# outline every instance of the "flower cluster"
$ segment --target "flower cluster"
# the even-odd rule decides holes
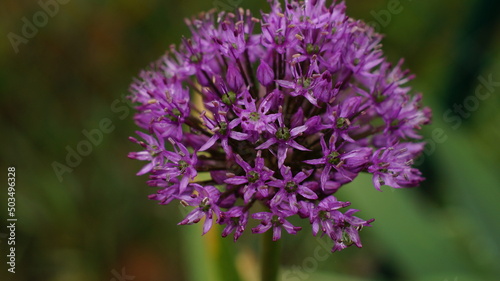
[[[283,7],[278,0],[270,1],[271,11],[260,19],[241,9],[236,13],[203,13],[187,22],[192,34],[192,38],[184,38],[179,48],[171,47],[169,52],[147,70],[131,85],[132,101],[138,104],[135,122],[147,133],[137,132],[143,140],[130,139],[143,147],[143,151],[128,154],[130,158],[148,161],[137,175],[150,174],[149,185],[160,189],[149,197],[165,205],[174,200],[194,208],[179,224],[194,224],[204,219],[203,234],[215,223],[225,226],[221,236],[233,233],[235,241],[242,235],[250,218],[261,222],[251,232],[258,233],[273,231],[274,240],[280,239],[282,230],[294,235],[301,229],[290,222],[291,215],[310,220],[313,235],[327,235],[334,241],[333,252],[351,245],[361,246],[358,232],[374,220],[366,221],[355,216],[356,209],[343,210],[351,203],[338,201],[334,194],[343,185],[350,182],[361,172],[372,174],[375,188],[386,185],[396,188],[416,186],[423,179],[419,171],[411,166],[413,161],[424,148],[417,131],[430,120],[430,109],[420,107],[421,95],[409,95],[410,88],[403,85],[413,77],[401,68],[402,61],[394,67],[386,61],[381,50],[381,36],[364,23],[345,16],[345,3],[334,3],[327,7],[324,0],[297,1],[289,0]],[[265,207],[265,211],[251,214],[251,208],[257,202]]]

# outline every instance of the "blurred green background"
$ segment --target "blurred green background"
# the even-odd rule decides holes
[[[147,195],[156,191],[145,184],[147,176],[134,176],[143,163],[127,159],[126,154],[139,148],[126,139],[137,129],[132,120],[132,112],[123,99],[134,76],[143,68],[163,54],[170,44],[178,44],[182,35],[190,35],[182,19],[211,8],[230,9],[237,3],[258,15],[260,10],[268,11],[266,0],[171,1],[149,0],[26,1],[2,0],[0,12],[0,87],[1,99],[0,129],[2,133],[1,162],[2,184],[0,218],[1,280],[81,281],[94,280],[122,280],[151,281],[176,280],[228,280],[256,281],[259,237],[248,233],[237,243],[219,237],[221,229],[216,228],[202,238],[200,226],[176,226],[186,211],[177,205],[161,206],[147,199]],[[301,280],[426,280],[433,281],[500,280],[500,147],[500,30],[499,1],[487,0],[442,1],[406,0],[347,0],[348,15],[371,23],[386,36],[383,42],[386,55],[392,63],[405,56],[405,64],[418,78],[410,83],[415,91],[424,93],[424,103],[434,110],[433,124],[423,130],[428,146],[418,165],[428,179],[418,188],[378,192],[372,186],[369,177],[362,176],[338,193],[340,199],[352,202],[362,218],[377,218],[372,227],[360,232],[364,246],[329,255],[322,247],[327,242],[313,238],[306,222],[296,221],[306,228],[296,236],[284,235],[281,280]],[[6,265],[7,169],[15,165],[17,189],[16,274],[8,274]],[[86,138],[81,130],[92,131],[109,125],[101,141],[85,156],[59,178],[54,171],[54,161],[65,165],[68,149],[76,149]],[[31,38],[21,39],[12,35],[23,36],[24,18],[34,24],[36,30],[25,30]],[[54,15],[44,18],[41,3],[57,3],[51,6]]]

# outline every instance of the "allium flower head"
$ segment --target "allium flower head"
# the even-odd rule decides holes
[[[183,39],[179,48],[171,47],[169,52],[141,74],[131,87],[132,101],[138,104],[135,119],[138,126],[148,133],[137,133],[147,143],[130,138],[143,147],[143,151],[130,153],[128,157],[148,162],[138,174],[150,173],[148,184],[159,188],[158,192],[149,197],[165,205],[175,200],[194,208],[179,224],[192,224],[204,219],[203,234],[215,223],[225,226],[221,236],[233,233],[235,241],[242,235],[250,218],[261,222],[251,230],[256,234],[272,230],[274,241],[281,238],[282,229],[293,235],[302,229],[290,223],[289,217],[297,216],[310,221],[313,235],[326,235],[334,241],[333,252],[351,245],[362,247],[358,232],[374,220],[364,220],[354,216],[356,210],[347,208],[351,203],[338,201],[334,195],[343,185],[352,181],[362,172],[372,174],[375,189],[385,184],[395,188],[417,186],[423,179],[419,171],[410,165],[423,149],[418,130],[430,120],[430,109],[420,107],[421,95],[409,95],[410,88],[403,85],[413,77],[401,68],[403,61],[394,66],[387,62],[381,50],[381,36],[365,23],[345,16],[345,3],[336,3],[326,6],[325,0],[298,1],[288,0],[283,6],[278,0],[270,1],[271,11],[263,14],[260,20],[241,8],[237,13],[208,12],[186,21],[193,36]],[[250,213],[254,204],[262,204],[267,211]]]

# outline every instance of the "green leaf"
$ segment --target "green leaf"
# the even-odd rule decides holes
[[[343,188],[338,192],[339,199],[347,198],[353,203],[352,208],[361,210],[358,215],[364,219],[375,218],[371,228],[365,228],[361,233],[361,240],[366,232],[372,232],[381,243],[380,247],[402,271],[406,276],[423,276],[434,273],[451,272],[461,274],[469,272],[467,262],[456,247],[449,239],[445,226],[439,215],[439,211],[420,197],[415,189],[389,189],[389,187],[383,187],[384,192],[375,191],[371,181],[371,175],[362,174],[354,182]]]

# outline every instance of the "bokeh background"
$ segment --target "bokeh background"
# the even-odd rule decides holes
[[[52,1],[3,0],[0,9],[0,103],[1,161],[0,216],[1,280],[81,281],[110,280],[161,281],[167,280],[257,281],[259,237],[248,233],[237,243],[220,238],[220,229],[216,228],[202,238],[200,226],[176,226],[186,211],[176,205],[160,206],[146,197],[156,191],[146,186],[146,177],[134,176],[143,163],[127,159],[126,154],[139,148],[127,139],[137,129],[132,121],[132,111],[124,99],[133,77],[143,68],[163,54],[170,44],[178,44],[182,35],[189,35],[182,19],[212,8],[231,10],[236,3],[257,13],[268,10],[266,0],[167,1],[153,0],[131,1],[66,0]],[[418,76],[410,83],[415,91],[424,93],[424,103],[434,110],[433,124],[423,130],[428,146],[418,165],[428,179],[418,188],[378,192],[371,185],[370,178],[363,176],[337,193],[340,199],[350,201],[364,219],[376,218],[372,228],[365,228],[361,233],[364,246],[329,255],[323,248],[326,242],[313,238],[306,223],[298,221],[306,229],[296,236],[284,236],[281,280],[357,280],[426,280],[433,281],[500,280],[500,147],[500,2],[493,0],[434,1],[414,0],[347,0],[349,16],[370,22],[387,37],[383,40],[386,57],[394,62],[405,56],[405,66]],[[15,165],[17,189],[17,262],[15,275],[6,272],[7,169]],[[98,130],[102,125],[107,129],[88,155],[70,159],[75,166],[58,177],[54,169],[54,162],[67,165],[67,154],[87,139],[82,131]],[[25,20],[35,24],[35,30],[26,30],[31,38],[20,39],[11,34],[22,36]],[[44,21],[42,3],[50,3],[53,13]]]

